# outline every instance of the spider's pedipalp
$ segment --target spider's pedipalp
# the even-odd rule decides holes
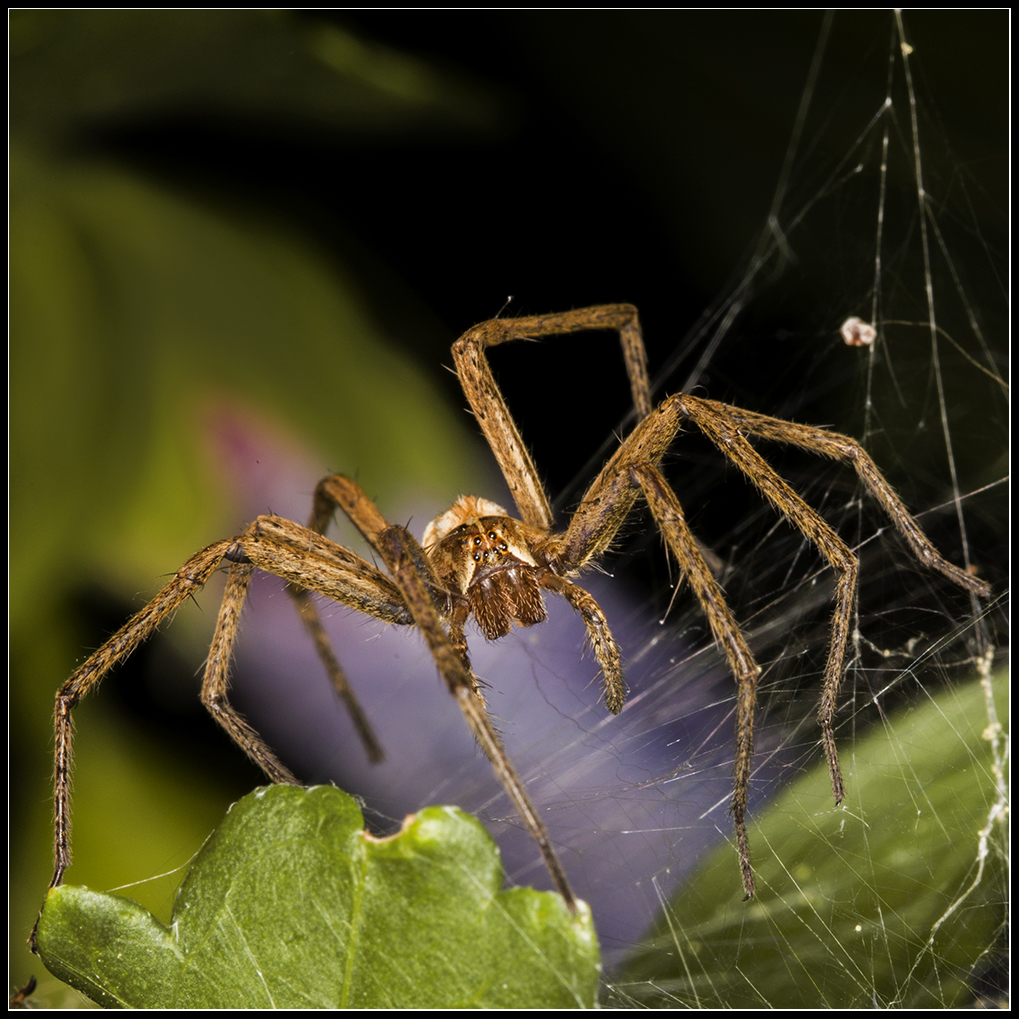
[[[544,573],[539,582],[542,588],[560,595],[580,614],[587,628],[591,645],[602,671],[606,706],[613,715],[621,712],[625,702],[626,688],[621,665],[620,650],[611,632],[606,617],[594,597],[582,588],[566,579],[551,573]]]

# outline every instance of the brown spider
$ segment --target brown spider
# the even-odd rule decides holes
[[[254,568],[285,578],[332,683],[351,713],[369,757],[378,761],[383,753],[326,637],[309,592],[316,592],[384,622],[419,627],[440,673],[542,853],[557,889],[573,910],[576,902],[547,832],[491,722],[469,660],[465,626],[471,615],[488,640],[545,620],[544,591],[563,596],[583,618],[603,676],[607,709],[615,714],[623,709],[625,693],[619,650],[597,601],[570,579],[605,554],[638,498],[644,498],[683,575],[689,582],[737,681],[736,748],[732,804],[744,892],[755,894],[745,819],[752,755],[758,666],[659,466],[684,421],[692,422],[822,554],[837,573],[830,647],[818,714],[836,804],[843,799],[844,789],[833,732],[833,719],[857,587],[858,561],[843,541],[775,472],[748,442],[747,436],[793,445],[852,465],[921,561],[975,595],[989,595],[987,584],[942,558],[859,444],[847,437],[679,393],[652,408],[645,355],[636,309],[626,305],[610,305],[559,314],[484,322],[468,331],[452,347],[460,382],[512,493],[520,520],[488,500],[464,496],[427,526],[421,545],[401,526],[388,524],[356,482],[339,474],[319,482],[308,527],[274,516],[260,516],[237,537],[214,543],[188,560],[157,596],[85,662],[59,689],[56,700],[55,829],[56,864],[51,886],[59,885],[70,860],[71,712],[75,705],[227,561],[229,573],[203,680],[202,699],[217,721],[274,782],[296,783],[296,779],[228,700],[228,669],[244,600]],[[549,500],[488,365],[484,349],[504,342],[598,329],[618,330],[639,421],[588,489],[564,531],[555,530]],[[344,511],[388,570],[388,574],[323,535],[337,506]]]

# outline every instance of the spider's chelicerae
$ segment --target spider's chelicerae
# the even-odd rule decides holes
[[[308,527],[274,516],[261,516],[236,537],[214,543],[188,560],[160,593],[84,663],[58,691],[56,703],[56,866],[51,885],[59,885],[70,860],[71,711],[81,698],[158,627],[226,561],[230,569],[203,682],[202,699],[217,721],[274,782],[297,783],[295,778],[228,700],[228,671],[242,606],[255,568],[285,578],[332,683],[350,711],[369,756],[377,761],[383,753],[326,637],[309,592],[315,592],[387,623],[418,626],[442,676],[542,853],[555,884],[572,909],[576,904],[547,832],[491,722],[470,663],[464,627],[472,616],[487,640],[546,620],[545,593],[563,596],[582,617],[603,675],[606,707],[615,714],[624,707],[625,689],[618,647],[598,602],[571,579],[605,554],[638,499],[643,499],[703,610],[737,682],[736,747],[732,804],[743,885],[747,897],[755,893],[745,820],[753,743],[757,664],[658,464],[686,421],[698,428],[820,552],[837,574],[831,637],[819,708],[821,735],[836,804],[843,799],[844,789],[833,732],[833,718],[853,612],[859,566],[851,550],[752,447],[749,437],[788,444],[851,464],[922,563],[974,594],[988,596],[988,585],[942,558],[860,445],[848,437],[679,393],[652,407],[644,347],[635,308],[613,304],[560,314],[485,322],[471,329],[452,346],[462,387],[513,495],[519,520],[486,499],[464,496],[427,526],[421,544],[402,526],[388,524],[357,483],[339,474],[319,482]],[[619,331],[639,423],[601,470],[563,530],[556,530],[548,497],[488,365],[485,348],[509,341],[602,329]],[[348,515],[389,574],[324,536],[337,506]]]

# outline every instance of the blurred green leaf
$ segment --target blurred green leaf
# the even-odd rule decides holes
[[[327,148],[339,139],[488,131],[503,117],[501,103],[477,82],[361,38],[338,24],[286,12],[21,10],[10,20],[12,154],[10,184],[10,568],[12,813],[19,818],[12,841],[11,957],[19,971],[31,965],[24,942],[52,865],[52,819],[47,805],[52,767],[52,698],[57,687],[104,633],[81,630],[82,614],[107,597],[140,607],[184,558],[268,509],[304,518],[315,480],[332,469],[353,472],[392,511],[412,499],[459,491],[480,466],[463,416],[445,404],[431,373],[414,364],[376,323],[362,278],[272,215],[200,184],[200,198],[93,155],[119,129],[150,131],[174,120],[261,142],[286,135]],[[75,876],[104,887],[171,870],[198,846],[226,801],[222,775],[207,773],[183,745],[176,754],[150,740],[99,696],[75,713],[84,735],[77,750]],[[166,632],[183,656],[172,671],[185,686],[211,630],[212,614],[188,610]],[[134,887],[147,906],[165,916],[172,873]],[[403,300],[401,286],[374,269],[375,291]]]
[[[196,115],[211,120],[246,122],[289,132],[322,128],[371,134],[489,128],[500,118],[499,105],[474,81],[357,36],[345,28],[284,12],[224,10],[24,10],[11,13],[10,111],[13,131],[25,138],[58,140],[90,127],[147,118]]]
[[[452,452],[462,440],[460,423],[436,396],[427,378],[391,348],[359,301],[355,282],[277,229],[219,214],[150,186],[129,173],[86,161],[53,166],[22,154],[13,166],[11,317],[12,532],[18,551],[14,588],[34,603],[34,584],[49,586],[55,560],[64,574],[78,561],[108,573],[116,561],[129,563],[128,583],[149,576],[156,560],[164,570],[223,526],[222,468],[208,453],[224,415],[260,417],[265,431],[294,429],[330,451],[313,473],[331,464],[358,471],[374,494],[392,493],[394,478],[411,488],[430,478],[439,490],[457,488],[463,461],[457,454],[435,459],[435,448]]]
[[[12,944],[20,947],[35,914],[51,860],[47,791],[52,771],[52,697],[84,652],[105,634],[80,632],[72,601],[105,589],[139,607],[191,553],[268,510],[304,518],[315,482],[331,470],[352,471],[388,512],[422,495],[445,500],[483,473],[465,416],[446,404],[432,377],[392,344],[374,320],[354,276],[286,230],[255,215],[223,212],[151,184],[136,174],[92,159],[54,161],[19,147],[12,159],[10,306],[10,603],[13,727],[20,745],[11,753],[23,770],[14,782],[19,820]],[[77,794],[76,863],[80,877],[105,887],[168,869],[167,846],[195,845],[208,829],[208,812],[222,810],[223,794],[214,775],[199,779],[186,754],[161,757],[106,711],[101,699],[83,706]],[[187,657],[180,673],[185,683],[210,635],[215,614],[185,611],[166,632]],[[144,836],[134,832],[138,799],[154,824]],[[132,827],[131,837],[111,844],[109,830]],[[144,798],[132,787],[142,774],[153,781]],[[189,797],[193,805],[181,815],[179,797]]]
[[[995,777],[992,738],[1007,742],[1007,735],[992,732],[984,686],[974,681],[889,718],[886,724],[841,753],[850,796],[840,809],[831,809],[826,765],[805,774],[772,803],[751,832],[759,896],[737,907],[702,891],[729,880],[734,854],[728,846],[720,850],[667,908],[655,934],[614,980],[618,1003],[657,1007],[762,1007],[779,1003],[790,1008],[946,1007],[964,1005],[972,998],[972,975],[1004,923],[1006,904],[1001,899],[1007,856],[1007,810],[991,813],[1003,806],[1003,777]],[[993,684],[999,716],[1006,717],[1008,682],[1003,674]]]
[[[432,807],[407,820],[401,834],[379,841],[361,830],[363,821],[354,800],[333,787],[300,788],[277,786],[258,790],[236,804],[202,849],[179,892],[171,925],[165,927],[132,900],[66,885],[51,891],[38,928],[39,949],[48,969],[101,1004],[134,1007],[232,1008],[382,1007],[386,1008],[539,1007],[593,1007],[599,974],[597,941],[588,909],[573,917],[559,896],[525,889],[502,890],[503,872],[496,847],[479,822],[454,808]]]

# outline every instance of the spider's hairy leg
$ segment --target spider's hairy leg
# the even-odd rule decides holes
[[[618,714],[624,706],[626,691],[621,664],[619,648],[610,630],[604,613],[594,598],[585,590],[562,577],[550,573],[543,576],[539,582],[541,587],[560,595],[580,614],[588,630],[591,644],[602,671],[606,705],[611,714]]]
[[[327,538],[322,532],[332,518],[330,512],[319,521],[313,512],[312,523],[321,525],[303,528],[282,517],[262,516],[245,532],[269,538],[279,547],[292,549],[292,559],[297,562],[305,558],[311,563],[324,558],[340,568],[343,578],[341,589],[323,593],[366,614],[387,622],[406,625],[410,621],[396,588],[386,576],[358,556]],[[384,752],[371,724],[338,660],[307,588],[298,583],[290,583],[287,588],[333,687],[348,712],[369,760],[376,763],[384,758]]]
[[[529,832],[537,844],[556,888],[572,912],[577,910],[576,900],[546,829],[502,743],[488,715],[478,689],[478,684],[455,640],[467,648],[463,636],[463,620],[452,622],[453,640],[440,619],[440,606],[445,604],[439,584],[426,554],[414,537],[403,527],[389,524],[356,482],[341,474],[325,480],[318,488],[345,512],[386,564],[402,596],[403,603],[424,637],[439,671]]]
[[[254,568],[250,563],[234,561],[230,568],[214,636],[211,644],[201,691],[202,702],[216,721],[232,739],[267,776],[273,783],[298,785],[298,781],[248,722],[228,701],[229,667],[239,627],[241,612],[249,587]],[[235,547],[226,554],[231,560],[239,555]]]
[[[126,658],[190,597],[207,582],[233,544],[232,539],[215,543],[190,558],[176,573],[173,579],[142,609],[85,661],[59,689],[56,696],[55,719],[55,762],[54,771],[55,805],[55,868],[49,887],[58,887],[72,858],[70,840],[71,812],[71,782],[73,758],[71,713],[74,707],[118,664]]]
[[[534,464],[490,369],[484,351],[488,348],[508,341],[607,329],[619,332],[635,407],[639,418],[646,418],[652,409],[646,357],[637,311],[632,305],[606,305],[562,313],[510,319],[495,319],[476,325],[457,340],[452,349],[459,379],[473,411],[509,487],[522,520],[529,525],[550,529],[553,522],[551,507]]]
[[[779,512],[786,516],[820,551],[838,573],[829,657],[826,667],[818,716],[836,804],[844,798],[844,786],[832,729],[856,594],[858,566],[855,556],[829,526],[771,468],[740,433],[740,428],[757,437],[790,445],[853,465],[861,480],[883,508],[922,564],[939,572],[973,595],[988,596],[991,588],[986,583],[943,558],[859,443],[845,436],[772,418],[711,401],[683,396],[684,412],[739,469],[757,486]]]
[[[408,625],[414,622],[403,603],[400,591],[390,579],[363,559],[317,532],[280,517],[262,516],[247,528],[227,555],[236,563],[230,577],[233,582],[237,566],[244,564],[253,565],[288,581],[288,588],[335,690],[343,702],[370,760],[377,761],[383,758],[383,751],[371,725],[336,657],[309,594],[316,592],[374,618],[397,625]],[[223,722],[226,729],[273,781],[289,781],[284,777],[277,777],[277,766],[266,766],[263,755],[246,737],[247,730],[234,731],[229,723]],[[204,689],[225,696],[226,684],[214,685],[209,671]],[[228,656],[223,656],[222,667],[226,667]],[[234,632],[228,631],[230,645]]]
[[[828,661],[826,665],[819,720],[836,803],[844,799],[844,786],[833,734],[833,719],[855,601],[858,567],[855,556],[833,530],[775,472],[740,433],[738,419],[728,406],[678,393],[662,402],[626,439],[584,495],[581,506],[558,542],[560,560],[566,569],[575,569],[606,550],[636,499],[636,478],[643,467],[657,467],[685,419],[691,421],[765,496],[820,552],[838,573]],[[708,571],[702,554],[686,561]],[[742,670],[731,662],[738,683],[744,683]]]
[[[873,460],[857,441],[845,435],[769,417],[737,408],[725,407],[731,418],[749,434],[771,441],[798,447],[828,458],[852,465],[860,479],[881,506],[910,546],[915,556],[926,566],[941,573],[957,585],[981,597],[988,597],[991,592],[990,586],[967,571],[956,566],[942,557],[900,498],[878,469]]]
[[[288,586],[335,689],[343,701],[371,760],[381,760],[382,750],[372,728],[334,654],[308,592],[314,589],[374,617],[395,623],[408,621],[397,590],[385,577],[354,554],[319,535],[280,517],[262,516],[252,523],[225,554],[231,565],[211,647],[202,688],[202,701],[219,724],[274,783],[297,784],[297,780],[249,723],[229,704],[229,666],[239,627],[241,611],[255,567],[289,580]]]
[[[386,755],[366,713],[363,709],[350,682],[340,664],[321,620],[320,614],[308,591],[296,584],[288,584],[287,590],[293,601],[303,625],[314,645],[319,659],[353,723],[369,760],[373,763],[381,762]],[[335,503],[328,499],[319,497],[320,484],[317,489],[307,530],[312,533],[303,539],[309,547],[324,546],[317,538],[323,538],[332,518]],[[325,545],[346,553],[340,546],[326,540]],[[359,566],[364,562],[349,552],[349,560],[356,560]]]
[[[381,537],[391,526],[356,482],[345,475],[337,474],[322,479],[316,487],[312,517],[315,529],[324,521],[328,522],[337,506],[342,509],[374,551],[386,561],[380,545]],[[414,559],[418,573],[425,581],[432,594],[433,603],[438,607],[445,604],[446,592],[437,577],[429,559],[416,539],[408,552]]]
[[[214,717],[273,781],[294,782],[293,777],[245,720],[230,707],[226,699],[230,653],[237,634],[239,616],[253,568],[260,568],[308,591],[314,591],[384,622],[406,625],[414,622],[396,585],[372,565],[321,535],[281,518],[266,516],[258,518],[241,536],[215,543],[188,559],[156,597],[98,649],[57,691],[55,712],[55,866],[51,887],[58,887],[71,860],[70,840],[72,752],[72,711],[81,699],[98,685],[107,673],[127,657],[211,577],[224,559],[232,564],[208,661],[202,696]]]
[[[389,622],[407,622],[407,617],[394,585],[354,554],[323,537],[282,518],[267,516],[259,517],[231,547],[225,556],[232,562],[210,650],[202,691],[202,701],[219,724],[274,783],[297,784],[297,780],[244,718],[229,704],[229,665],[240,622],[240,614],[255,566],[290,580],[288,586],[335,688],[345,705],[372,761],[382,759],[381,747],[334,654],[309,596],[309,588],[330,593],[332,597]]]
[[[289,583],[287,590],[294,602],[303,624],[314,644],[319,658],[325,668],[334,689],[342,701],[354,725],[369,760],[373,763],[380,763],[385,757],[383,748],[372,726],[336,656],[322,623],[320,615],[308,591]]]
[[[249,561],[264,571],[281,577],[300,589],[317,593],[379,620],[397,625],[411,625],[413,620],[403,603],[399,589],[389,577],[356,554],[321,535],[284,518],[266,515],[258,518],[233,544],[233,561]]]
[[[826,522],[781,478],[740,433],[737,417],[725,405],[686,396],[678,397],[682,411],[759,490],[772,505],[818,549],[837,574],[828,659],[826,664],[818,719],[822,730],[822,743],[828,764],[834,799],[838,805],[846,795],[833,730],[833,722],[851,628],[858,581],[858,561],[850,549]]]
[[[405,599],[454,698],[529,832],[536,842],[555,885],[571,912],[577,912],[576,901],[564,871],[553,848],[547,831],[493,724],[477,691],[478,684],[444,630],[430,595],[417,569],[417,556],[412,551],[417,542],[404,528],[390,527],[379,536],[380,552],[404,593]]]
[[[640,485],[653,516],[677,562],[682,575],[688,580],[708,621],[715,640],[724,653],[737,684],[736,747],[731,812],[733,816],[744,889],[747,899],[755,895],[755,882],[750,860],[749,843],[745,821],[752,762],[757,680],[760,670],[727,603],[723,592],[708,566],[688,525],[678,499],[657,468],[645,465],[634,467],[632,473]]]
[[[854,605],[858,569],[855,557],[831,528],[774,472],[742,436],[725,406],[678,394],[667,399],[629,435],[587,491],[564,535],[554,540],[552,554],[565,570],[575,569],[606,551],[633,505],[638,491],[642,491],[658,524],[705,612],[717,642],[725,653],[738,686],[736,733],[737,748],[732,809],[736,824],[745,891],[754,894],[744,820],[751,767],[757,666],[714,578],[683,518],[681,506],[656,468],[685,420],[692,421],[822,553],[838,574],[829,658],[826,668],[820,715],[822,738],[836,802],[844,798],[844,787],[833,734],[833,718]]]
[[[297,780],[244,718],[228,703],[229,664],[239,628],[240,614],[255,567],[286,580],[306,598],[311,590],[386,622],[405,625],[413,622],[395,585],[371,565],[325,537],[282,518],[267,516],[257,518],[224,552],[224,557],[232,563],[210,650],[201,699],[218,723],[274,783],[297,784]],[[345,700],[365,746],[381,755],[381,750],[364,713],[348,685]],[[323,636],[325,654],[332,655],[332,648]],[[336,660],[334,671],[346,681]],[[321,646],[319,656],[328,661]]]
[[[639,482],[631,473],[633,468],[642,466],[657,467],[677,435],[685,416],[673,397],[664,401],[628,435],[582,496],[579,506],[562,534],[551,538],[546,545],[546,555],[561,572],[574,572],[603,555],[611,546],[619,530],[631,511],[641,491]]]
[[[752,762],[756,683],[760,671],[699,545],[686,523],[680,504],[657,467],[678,432],[685,414],[676,397],[666,400],[629,435],[586,492],[564,534],[549,539],[545,553],[558,569],[571,573],[606,552],[639,495],[643,495],[683,575],[688,579],[737,683],[736,752],[731,810],[733,815],[744,890],[749,898],[755,891],[745,819]]]

